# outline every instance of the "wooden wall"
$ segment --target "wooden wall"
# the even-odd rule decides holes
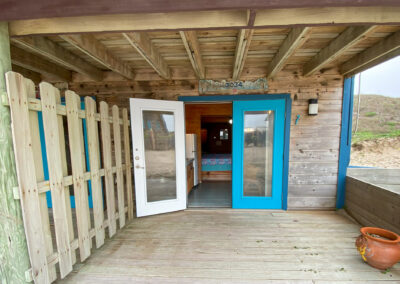
[[[368,181],[368,178],[357,176],[346,176],[346,192],[345,207],[347,212],[361,224],[364,226],[380,227],[394,232],[400,235],[400,191],[385,189],[385,185],[381,184],[379,180],[372,183]],[[388,178],[378,173],[373,176],[383,180]],[[399,180],[399,176],[397,175],[396,179]],[[396,170],[398,175],[400,170]],[[397,185],[400,183],[397,180]]]
[[[201,116],[213,116],[217,115],[232,116],[232,104],[230,103],[224,104],[185,104],[185,115],[186,129],[186,133],[197,134],[198,154],[198,176],[201,177],[201,156],[202,152],[201,145]]]
[[[302,67],[298,65],[287,65],[275,78],[268,80],[270,94],[285,93],[290,93],[292,101],[290,151],[288,202],[288,209],[335,209],[336,199],[340,130],[343,87],[343,78],[335,68],[327,69],[308,77],[302,77]],[[119,82],[83,83],[74,83],[69,86],[79,94],[98,95],[99,100],[105,100],[113,104],[117,104],[122,107],[127,106],[129,97],[142,97],[160,99],[176,100],[178,96],[189,95],[198,96],[198,80],[182,80],[180,81],[166,81],[134,82],[123,81]],[[200,140],[200,116],[201,110],[190,110],[186,109],[187,120],[186,124],[187,133],[197,133]],[[309,98],[319,98],[319,114],[315,116],[307,116]],[[231,108],[229,105],[229,112],[221,105],[214,106],[208,105],[206,109],[215,108],[222,115],[231,114]],[[246,68],[241,76],[247,79],[252,79],[252,74],[246,72]],[[298,114],[300,118],[297,125],[294,124]],[[252,90],[250,94],[261,93]]]

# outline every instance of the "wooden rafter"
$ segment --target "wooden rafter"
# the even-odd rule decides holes
[[[13,64],[21,67],[35,72],[41,74],[48,76],[60,81],[67,81],[65,82],[71,81],[71,71],[70,71],[55,64],[36,55],[27,52],[15,46],[11,46],[11,58]]]
[[[274,77],[284,66],[287,60],[296,50],[298,48],[307,40],[310,28],[306,27],[297,27],[292,29],[280,47],[278,51],[268,66],[266,76],[268,78]]]
[[[400,54],[400,31],[398,31],[369,48],[360,53],[352,58],[346,62],[340,67],[340,71],[343,75],[350,76],[356,74],[392,58]]]
[[[102,79],[102,71],[61,46],[50,40],[46,38],[42,37],[26,37],[22,38],[13,38],[12,41],[23,48],[47,58],[52,61],[69,69],[88,76],[94,80],[99,81]]]
[[[191,63],[194,70],[196,74],[199,79],[204,79],[205,77],[205,68],[203,63],[199,44],[196,31],[180,31],[180,35],[184,44],[186,50]]]
[[[133,33],[123,33],[123,35],[128,41],[136,50],[154,69],[159,75],[165,79],[170,79],[170,74],[169,69],[167,64],[158,51],[152,44],[150,39],[146,33],[142,32],[135,32]]]
[[[235,60],[233,70],[233,80],[237,80],[240,79],[240,76],[242,72],[247,55],[248,50],[250,45],[254,29],[241,29],[238,34],[236,49],[235,54]]]
[[[124,62],[115,57],[112,53],[109,52],[105,46],[92,35],[88,34],[75,34],[73,35],[62,35],[61,38],[68,42],[104,66],[109,69],[119,74],[128,79],[133,79],[133,73],[130,66]]]
[[[365,35],[372,31],[376,26],[354,26],[348,28],[332,41],[329,45],[324,48],[307,63],[305,65],[303,71],[303,76],[308,76],[314,73],[322,68],[322,67],[331,62],[339,56],[350,47],[364,38],[365,38]]]

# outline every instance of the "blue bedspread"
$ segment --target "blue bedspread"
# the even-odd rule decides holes
[[[231,154],[204,154],[202,157],[202,171],[228,171],[232,170],[232,159]]]

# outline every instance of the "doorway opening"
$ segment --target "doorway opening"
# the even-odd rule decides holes
[[[188,190],[188,207],[220,207],[232,208],[232,103],[222,103],[206,104],[189,104],[185,106],[186,110],[186,138],[187,154],[191,150],[196,153],[194,162],[197,166],[198,176],[198,184]],[[194,148],[191,141],[190,135],[195,136],[197,144]]]

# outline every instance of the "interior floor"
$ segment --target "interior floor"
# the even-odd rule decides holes
[[[204,181],[196,186],[190,193],[188,197],[188,207],[225,207],[232,208],[232,185],[231,181]]]

